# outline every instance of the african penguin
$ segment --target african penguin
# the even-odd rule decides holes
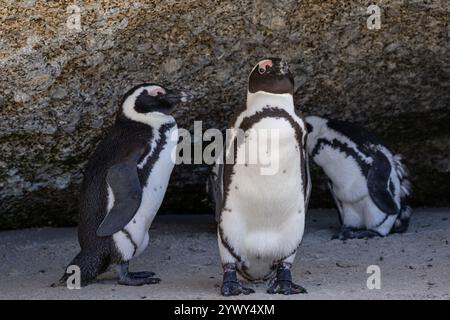
[[[308,128],[307,149],[310,156],[316,164],[322,168],[329,180],[329,188],[337,206],[342,229],[334,238],[346,239],[351,238],[364,238],[376,236],[384,236],[394,232],[406,232],[412,211],[407,202],[410,195],[410,185],[407,171],[401,162],[401,156],[393,154],[378,136],[352,123],[315,116],[310,116],[305,118]]]
[[[160,282],[152,272],[128,272],[129,261],[143,252],[149,243],[149,228],[162,202],[175,161],[171,157],[178,140],[177,124],[171,114],[175,105],[181,102],[186,102],[192,98],[190,93],[178,90],[170,90],[156,84],[141,84],[128,91],[123,99],[114,124],[97,147],[86,167],[80,195],[78,236],[81,250],[70,264],[79,266],[81,273],[81,284],[85,285],[92,281],[112,264],[118,265],[119,284],[135,286]],[[68,276],[64,274],[59,284],[64,284]]]
[[[245,287],[238,281],[237,272],[248,281],[269,280],[268,293],[292,294],[306,293],[305,288],[293,283],[290,269],[303,235],[305,215],[311,186],[307,164],[305,145],[306,139],[306,126],[301,116],[295,113],[293,100],[294,82],[293,77],[286,62],[278,58],[271,58],[260,61],[252,70],[248,80],[247,101],[245,107],[237,111],[231,125],[232,138],[227,140],[224,152],[216,163],[213,174],[208,182],[216,203],[216,216],[218,220],[218,243],[224,273],[221,293],[226,296],[254,293],[253,289]],[[270,161],[250,161],[256,155],[267,154],[271,152]],[[272,164],[274,170],[263,171]],[[257,148],[246,152],[251,145]]]

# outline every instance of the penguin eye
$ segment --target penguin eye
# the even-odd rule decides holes
[[[263,68],[259,68],[259,72],[260,74],[264,74],[265,73],[265,69]]]

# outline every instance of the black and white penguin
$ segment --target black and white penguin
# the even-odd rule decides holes
[[[238,281],[237,272],[248,281],[269,280],[268,293],[292,294],[305,293],[305,288],[293,283],[290,270],[303,235],[305,215],[311,186],[305,147],[307,129],[302,117],[295,112],[293,100],[294,82],[293,77],[286,62],[277,58],[261,60],[251,71],[248,81],[247,101],[245,107],[237,111],[231,125],[231,138],[227,137],[227,142],[223,155],[219,159],[210,178],[209,187],[216,202],[216,214],[218,221],[218,244],[224,272],[221,293],[226,296],[254,293],[253,289],[245,287]],[[261,156],[271,154],[269,161],[262,161]],[[250,161],[256,157],[257,161]]]
[[[175,163],[172,153],[178,142],[177,124],[171,113],[175,105],[181,102],[186,102],[192,98],[190,93],[178,90],[170,90],[156,84],[142,84],[131,89],[124,96],[115,123],[108,131],[105,138],[100,142],[86,167],[80,196],[78,236],[81,250],[69,265],[77,265],[81,271],[81,284],[86,285],[106,270],[112,264],[118,264],[119,284],[135,286],[160,282],[152,272],[129,272],[128,267],[130,260],[143,252],[149,243],[149,228],[163,200],[171,173]],[[68,277],[66,273],[60,281],[63,285]]]
[[[410,185],[407,171],[401,162],[401,156],[393,154],[382,140],[371,132],[352,123],[315,116],[308,116],[306,120],[308,129],[307,148],[309,154],[316,164],[322,168],[329,180],[329,188],[337,206],[342,227],[341,231],[333,238],[347,239],[352,238],[364,238],[376,236],[384,236],[394,232],[406,232],[412,211],[407,202],[410,194]]]

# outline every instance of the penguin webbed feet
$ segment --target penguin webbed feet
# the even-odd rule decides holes
[[[155,275],[155,273],[150,271],[141,271],[139,272],[129,272],[128,275],[132,278],[137,278],[135,279],[144,278],[153,278]]]
[[[51,284],[50,283],[50,287],[55,288],[59,287],[63,287],[67,285],[67,279],[63,276],[62,278],[55,282]]]
[[[251,294],[255,292],[253,289],[243,286],[237,278],[236,268],[235,265],[229,264],[224,266],[224,270],[223,281],[221,289],[221,294],[224,296],[236,296],[242,294],[247,295]]]
[[[154,277],[156,273],[150,271],[132,272],[128,272],[129,263],[127,262],[119,265],[119,279],[118,283],[121,285],[136,286],[140,286],[146,284],[155,284],[160,283],[161,279]]]
[[[303,287],[297,284],[293,283],[292,278],[290,267],[283,263],[278,268],[276,277],[273,282],[267,290],[267,293],[272,294],[282,294],[286,295],[299,294],[306,294],[307,290]]]
[[[339,232],[332,236],[331,240],[340,239],[338,240],[359,239],[366,239],[376,237],[382,237],[382,235],[376,231],[368,229],[360,229],[349,227],[343,226]]]

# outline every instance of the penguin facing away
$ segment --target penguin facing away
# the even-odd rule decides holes
[[[306,120],[308,129],[307,146],[308,153],[315,163],[322,168],[329,180],[328,185],[337,207],[342,227],[339,233],[333,237],[341,239],[358,238],[369,238],[375,236],[385,236],[391,233],[401,233],[407,230],[412,210],[407,203],[410,195],[410,184],[408,180],[408,173],[401,161],[401,156],[393,154],[379,137],[363,128],[348,122],[336,120],[315,116],[307,116]]]
[[[149,243],[149,228],[162,202],[174,164],[171,154],[177,143],[178,138],[176,122],[171,113],[175,105],[181,102],[186,102],[192,98],[191,94],[180,90],[170,90],[156,84],[141,84],[128,91],[123,98],[115,123],[109,130],[92,155],[86,167],[80,195],[78,236],[81,250],[70,264],[79,266],[81,273],[81,284],[85,285],[91,282],[100,274],[106,271],[111,264],[118,264],[119,284],[134,286],[157,283],[161,280],[154,277],[154,272],[128,272],[129,261],[143,252]],[[68,277],[65,273],[58,284],[64,285]]]
[[[224,273],[221,293],[226,296],[254,293],[253,289],[245,287],[238,281],[237,273],[248,281],[269,280],[268,293],[292,294],[306,293],[306,289],[292,282],[291,267],[303,235],[305,214],[311,187],[305,149],[307,127],[302,118],[295,113],[293,100],[294,80],[286,62],[277,58],[261,60],[253,69],[249,75],[246,107],[237,111],[231,125],[233,134],[227,141],[224,152],[216,164],[208,182],[210,190],[216,203],[216,217],[218,221],[218,244]],[[271,142],[268,134],[262,132],[271,130],[278,132],[278,148],[273,150],[276,154],[270,161],[277,161],[277,170],[269,174],[262,174],[261,168],[265,166],[261,162],[251,163],[247,160],[253,155],[245,154],[246,146],[255,143],[258,150],[264,150]],[[239,143],[238,134],[239,130],[246,132]]]

